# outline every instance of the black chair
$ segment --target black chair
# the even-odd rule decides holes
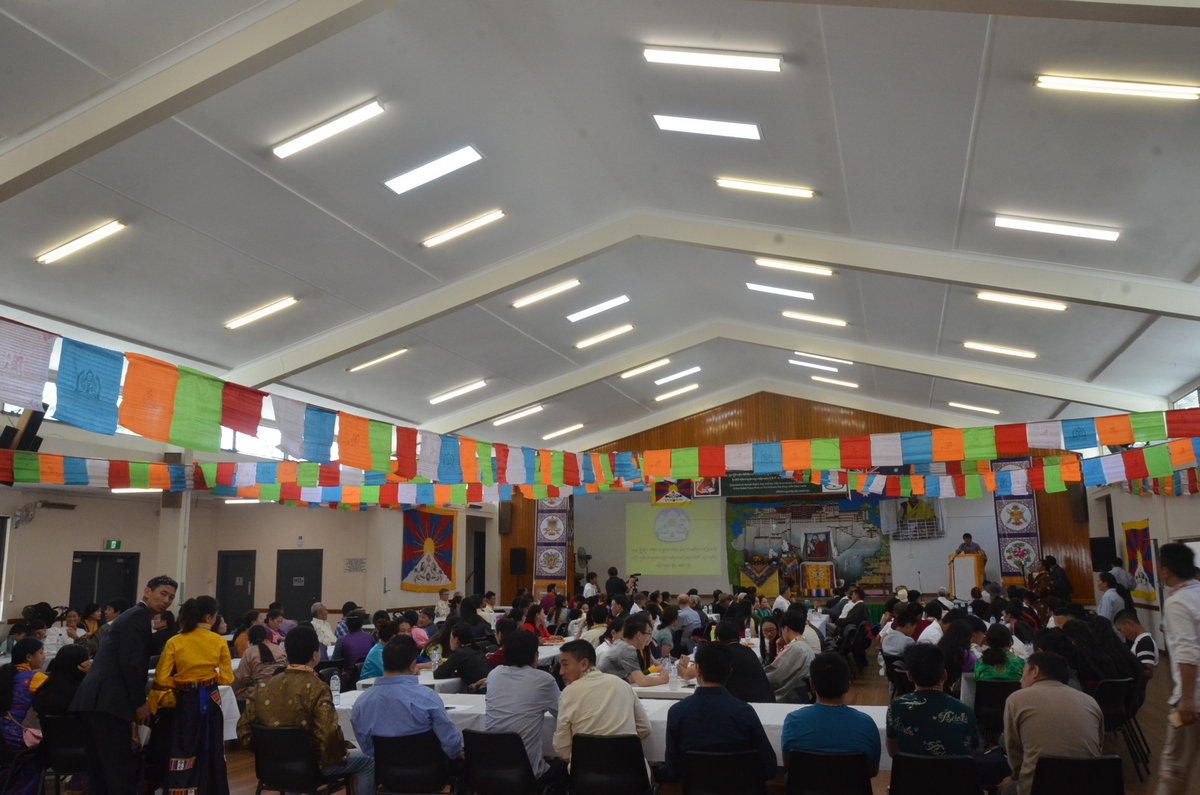
[[[907,672],[902,656],[881,654],[885,667],[886,677],[889,683],[890,695],[893,698],[915,691],[915,686],[907,677]]]
[[[1038,759],[1031,788],[1031,795],[1061,795],[1066,792],[1085,792],[1089,795],[1125,795],[1121,758],[1117,755],[1090,758],[1074,758],[1051,756],[1043,756]]]
[[[82,724],[78,715],[48,715],[40,717],[40,724],[43,738],[39,748],[43,757],[43,763],[54,775],[54,790],[56,795],[61,792],[61,778],[65,776],[86,774],[88,769]]]
[[[798,751],[790,751],[786,758],[788,768],[785,795],[872,795],[872,788],[866,756],[861,753],[825,753]]]
[[[1132,737],[1146,766],[1147,772],[1152,751],[1138,720],[1137,715],[1145,701],[1148,682],[1145,676],[1135,678],[1133,686],[1129,690],[1126,704],[1128,720],[1126,724],[1127,736]]]
[[[574,735],[572,743],[570,790],[571,795],[611,795],[615,793],[625,793],[629,795],[656,795],[658,788],[650,781],[640,739],[635,735],[598,736],[597,735]]]
[[[442,792],[448,784],[453,792],[455,782],[448,759],[435,732],[431,730],[421,734],[397,737],[376,735],[373,739],[375,750],[375,779],[381,790],[380,795],[419,793],[429,795]]]
[[[1092,695],[1100,707],[1104,717],[1104,733],[1113,733],[1122,737],[1131,756],[1139,781],[1146,781],[1142,771],[1143,764],[1149,774],[1149,760],[1143,758],[1141,747],[1128,726],[1129,718],[1128,708],[1134,685],[1132,678],[1101,680],[1097,685]]]
[[[858,665],[857,657],[856,653],[857,649],[856,642],[859,629],[857,625],[844,627],[840,636],[838,646],[838,652],[846,661],[851,667],[853,672],[856,677],[860,674],[862,670]]]
[[[1019,681],[982,680],[976,682],[975,702],[974,707],[978,728],[986,743],[994,745],[1003,730],[1003,717],[1005,704],[1009,696],[1019,690],[1021,686]]]
[[[38,757],[39,752],[38,748],[23,748],[19,750],[12,749],[5,743],[0,743],[0,775],[3,775],[3,784],[0,788],[0,794],[6,795],[12,791],[13,780],[17,771],[23,768],[31,768],[35,770],[39,768]]]
[[[464,729],[463,735],[466,764],[467,791],[473,795],[511,795],[515,793],[534,793],[538,791],[535,778],[526,750],[519,734],[512,732],[484,732]]]
[[[870,624],[867,622],[862,622],[858,626],[855,643],[853,649],[854,658],[859,667],[860,671],[865,671],[868,663],[866,653],[870,647],[872,640],[870,633]]]
[[[317,759],[311,750],[308,732],[300,727],[269,727],[254,725],[252,729],[255,758],[255,773],[258,780],[256,795],[266,791],[301,793],[305,795],[328,795],[347,788],[351,775],[345,775],[328,777],[323,775]]]
[[[344,659],[336,659],[317,663],[314,669],[318,674],[328,669],[334,669],[341,670],[344,666]]]
[[[691,751],[686,754],[683,788],[683,795],[766,795],[767,788],[762,776],[762,761],[757,750],[732,753],[724,753]]]
[[[974,758],[970,756],[944,756],[936,757],[899,753],[893,757],[890,790],[890,795],[928,795],[933,792],[939,795],[980,795],[982,788],[978,780]]]
[[[327,686],[331,685],[332,676],[337,675],[342,681],[340,686],[342,691],[346,690],[344,682],[344,677],[342,673],[342,669],[333,667],[328,667],[316,672],[318,676]]]

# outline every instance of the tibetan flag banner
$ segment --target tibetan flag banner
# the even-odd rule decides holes
[[[417,429],[405,426],[395,426],[396,436],[396,465],[394,470],[395,474],[406,480],[411,480],[417,474],[417,460],[416,456],[417,440]]]
[[[237,384],[223,381],[221,401],[221,425],[248,436],[257,437],[263,411],[263,402],[267,393]]]
[[[213,452],[220,451],[224,382],[218,378],[181,365],[177,370],[177,381],[170,430],[170,443],[183,447]]]
[[[271,395],[272,405],[277,427],[282,437],[278,448],[288,456],[297,459],[304,459],[304,424],[306,403],[276,395]]]
[[[175,366],[157,359],[139,354],[126,352],[125,356],[128,364],[119,412],[120,424],[135,434],[161,442],[171,442],[170,434],[179,374]]]
[[[49,365],[56,335],[17,323],[0,320],[0,400],[20,407],[38,411],[43,409],[42,397],[45,385],[49,378]]]
[[[455,511],[429,509],[403,511],[403,537],[401,590],[431,593],[435,593],[444,588],[455,589]]]
[[[63,337],[56,383],[57,389],[57,400],[53,415],[59,421],[93,432],[109,435],[115,434],[118,426],[118,404],[122,372],[125,360],[121,353],[69,339]]]
[[[325,464],[331,463],[331,450],[334,439],[335,426],[337,417],[335,412],[310,405],[306,405],[304,415],[304,459]]]

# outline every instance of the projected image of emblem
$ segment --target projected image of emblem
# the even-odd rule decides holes
[[[664,543],[670,543],[681,542],[687,539],[690,533],[690,517],[686,512],[678,508],[667,508],[660,512],[655,521],[655,530],[657,538]]]

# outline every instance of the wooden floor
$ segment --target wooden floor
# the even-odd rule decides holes
[[[1165,705],[1171,690],[1169,665],[1164,657],[1163,663],[1148,688],[1146,701],[1139,714],[1138,718],[1152,750],[1151,776],[1144,784],[1138,781],[1123,742],[1111,734],[1106,739],[1104,752],[1120,754],[1123,760],[1126,795],[1152,795],[1155,783],[1154,777],[1167,726]],[[885,679],[877,674],[878,667],[873,650],[868,673],[856,680],[849,695],[849,703],[855,705],[885,705],[889,702]],[[231,795],[254,795],[256,784],[253,755],[241,750],[228,753],[227,760]],[[875,795],[885,795],[890,779],[890,773],[884,770],[873,782]],[[780,795],[785,791],[781,777],[768,788],[772,795]],[[678,795],[681,791],[677,785],[663,785],[661,795]]]

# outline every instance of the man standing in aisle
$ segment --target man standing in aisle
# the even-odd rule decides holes
[[[1136,582],[1133,574],[1125,568],[1121,558],[1115,558],[1110,571],[1113,575],[1117,582],[1131,592],[1135,590]]]
[[[1058,564],[1055,556],[1047,555],[1042,560],[1043,567],[1050,576],[1051,582],[1055,589],[1055,596],[1070,603],[1073,587],[1070,583],[1066,573]]]
[[[598,576],[594,571],[587,574],[587,580],[583,590],[583,595],[585,599],[598,596],[599,592],[597,582]]]
[[[80,713],[90,778],[90,792],[94,795],[126,795],[137,791],[138,767],[133,751],[130,731],[132,722],[147,723],[151,715],[145,701],[149,664],[152,619],[171,607],[178,587],[176,581],[165,575],[149,580],[138,605],[121,613],[111,624],[71,704],[70,712]]]
[[[1164,611],[1166,645],[1170,652],[1174,690],[1168,704],[1168,714],[1172,724],[1167,728],[1160,766],[1160,775],[1156,795],[1183,795],[1192,791],[1189,785],[1200,765],[1200,721],[1197,714],[1196,698],[1200,685],[1200,588],[1194,554],[1187,545],[1170,542],[1159,549],[1159,563],[1164,584],[1168,587]]]
[[[610,599],[617,595],[622,595],[626,594],[627,590],[626,582],[618,577],[618,570],[615,566],[608,569],[609,578],[606,582],[605,591]]]

